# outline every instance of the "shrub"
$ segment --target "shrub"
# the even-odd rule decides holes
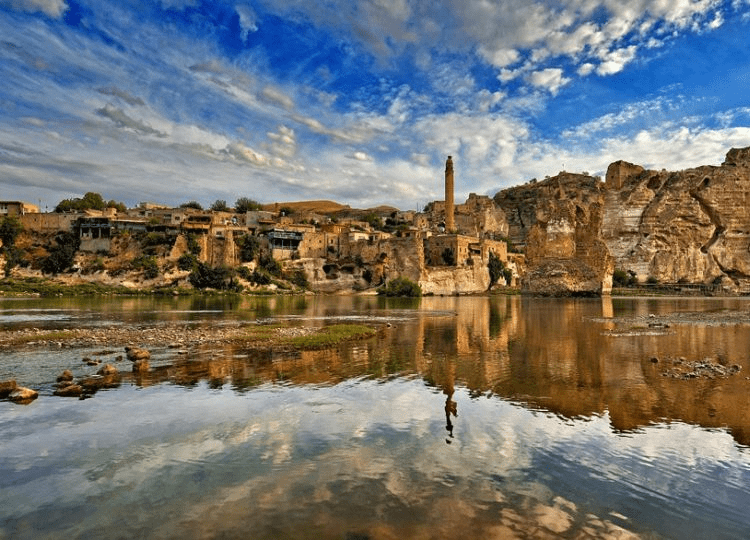
[[[187,236],[187,245],[188,251],[192,254],[196,256],[200,254],[202,249],[200,244],[195,234],[189,233]]]
[[[658,283],[658,279],[654,276],[653,275],[649,275],[647,278],[646,282],[649,284],[656,284]]]
[[[390,297],[398,296],[405,297],[420,297],[422,294],[421,288],[418,283],[416,283],[404,277],[400,277],[389,281],[385,286],[379,287],[376,293]]]
[[[307,290],[310,286],[305,273],[303,269],[295,269],[291,274],[285,277],[287,280],[296,286]]]
[[[257,238],[251,235],[243,235],[236,240],[236,244],[238,245],[239,249],[240,260],[243,262],[250,262],[254,260],[259,250],[259,244]]]
[[[203,209],[202,205],[198,202],[193,200],[188,202],[187,202],[180,205],[180,208],[190,208],[198,210],[203,210]]]
[[[148,232],[143,239],[143,246],[148,247],[168,244],[172,243],[170,239],[166,234],[158,232]]]
[[[189,281],[194,287],[199,289],[210,288],[221,290],[231,290],[238,291],[242,289],[238,282],[234,278],[235,273],[233,269],[223,266],[213,268],[201,262],[197,262],[189,277]]]
[[[236,272],[239,277],[247,281],[251,281],[252,277],[252,273],[248,268],[244,266],[241,266],[237,268]]]
[[[635,273],[632,271],[626,271],[622,269],[615,269],[613,273],[613,286],[618,287],[629,287],[637,284],[637,279]]]
[[[179,258],[177,262],[177,266],[179,269],[184,271],[193,270],[198,261],[197,257],[191,253],[185,253]]]
[[[455,257],[452,249],[448,248],[445,248],[441,255],[442,258],[445,264],[449,266],[453,266],[455,263]]]
[[[136,258],[132,261],[131,265],[134,270],[143,270],[143,277],[146,279],[151,279],[156,278],[159,274],[159,268],[155,256],[148,256],[144,255]]]
[[[276,277],[280,277],[282,269],[280,263],[271,256],[271,254],[266,252],[261,255],[258,260],[259,267],[267,272],[271,275]]]
[[[64,271],[72,265],[77,250],[80,244],[80,240],[78,236],[69,232],[64,232],[57,235],[54,240],[54,245],[48,248],[49,254],[42,262],[42,272],[47,273],[56,274]]]

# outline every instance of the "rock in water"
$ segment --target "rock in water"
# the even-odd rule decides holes
[[[55,390],[53,394],[57,396],[66,397],[78,397],[82,395],[83,391],[82,386],[76,384],[72,384],[64,387],[59,388]]]
[[[26,403],[30,402],[38,397],[38,392],[34,390],[28,388],[22,387],[18,387],[12,391],[8,397],[12,401],[22,403]]]
[[[73,375],[71,371],[69,370],[64,370],[62,374],[57,377],[57,382],[63,382],[72,381],[73,379]]]
[[[134,362],[138,360],[146,360],[150,359],[150,353],[148,350],[136,347],[125,347],[126,354],[128,359]]]
[[[116,367],[110,364],[106,364],[100,368],[97,372],[98,375],[108,376],[115,375],[119,372],[118,371]]]
[[[17,385],[16,381],[11,379],[6,381],[0,381],[0,399],[7,398],[13,391],[17,389]]]

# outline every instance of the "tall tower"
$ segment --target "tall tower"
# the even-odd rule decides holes
[[[447,157],[445,169],[445,226],[446,232],[451,232],[455,229],[454,222],[454,176],[452,156]]]

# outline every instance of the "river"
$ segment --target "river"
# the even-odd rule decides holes
[[[0,299],[0,330],[24,329],[204,327],[207,331],[228,324],[280,324],[298,326],[353,322],[377,326],[378,336],[325,351],[290,352],[245,350],[237,344],[203,344],[181,350],[171,342],[152,347],[151,371],[133,376],[127,359],[116,364],[124,374],[121,383],[83,400],[53,396],[55,377],[68,368],[78,377],[97,371],[80,360],[96,354],[113,363],[123,348],[24,345],[0,352],[0,381],[13,378],[41,394],[28,406],[0,400],[0,538],[303,538],[355,540],[409,538],[750,538],[750,299],[662,298],[546,299],[519,297],[427,297],[417,300],[318,296],[308,297],[100,298]],[[725,376],[687,378],[672,376],[675,366],[704,361],[727,368]]]

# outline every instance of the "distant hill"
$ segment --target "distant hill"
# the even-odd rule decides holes
[[[281,208],[286,207],[290,208],[296,212],[308,212],[322,214],[334,214],[338,212],[349,210],[349,206],[326,200],[318,200],[316,201],[282,202],[263,205],[263,209],[267,211],[275,211]]]
[[[368,209],[358,209],[332,201],[324,200],[318,200],[316,201],[309,201],[287,202],[272,203],[263,205],[263,210],[270,211],[276,211],[282,208],[286,207],[291,209],[295,212],[308,212],[331,216],[344,217],[361,217],[371,213],[379,215],[390,214],[399,210],[397,208],[389,206],[380,206]]]

